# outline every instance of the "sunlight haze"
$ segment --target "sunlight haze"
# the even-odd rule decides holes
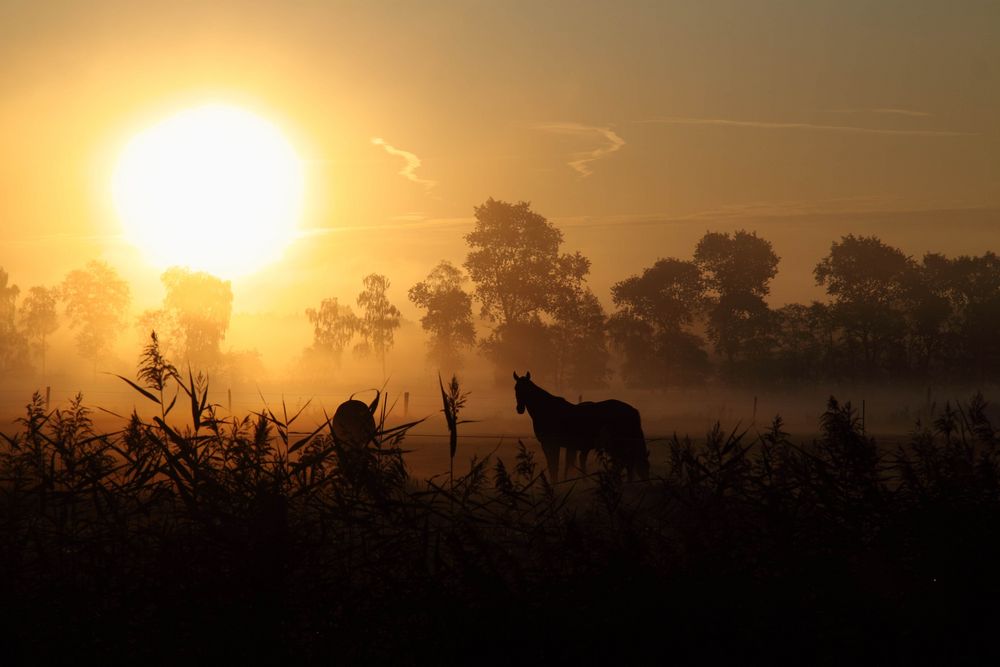
[[[162,269],[174,265],[188,266],[226,277],[249,273],[280,257],[280,253],[291,240],[298,223],[302,195],[302,170],[299,160],[277,129],[244,110],[220,105],[210,105],[186,110],[137,135],[129,142],[117,163],[113,179],[113,195],[129,241],[141,249],[152,264]]]
[[[567,249],[581,251],[593,261],[589,284],[607,309],[611,285],[662,257],[688,257],[705,230],[753,229],[772,242],[782,261],[769,298],[774,305],[822,297],[811,270],[842,233],[876,234],[916,257],[931,250],[957,255],[995,246],[1000,222],[1000,40],[994,39],[999,6],[988,2],[921,2],[872,2],[542,3],[266,3],[6,3],[0,11],[0,138],[6,158],[0,168],[0,241],[11,251],[2,264],[20,285],[51,283],[92,257],[108,260],[131,282],[136,310],[155,306],[163,296],[158,274],[167,263],[186,261],[160,240],[135,241],[121,225],[110,185],[123,149],[137,136],[178,113],[216,103],[244,109],[278,129],[302,160],[303,195],[298,231],[283,252],[268,242],[269,258],[235,267],[215,256],[215,270],[234,280],[234,312],[296,314],[330,294],[352,302],[361,276],[372,271],[390,275],[390,293],[408,319],[419,318],[405,292],[439,260],[464,261],[473,208],[489,198],[526,201],[564,231]],[[177,203],[192,226],[209,210],[192,202]],[[212,269],[208,239],[188,264]]]
[[[1000,0],[0,0],[0,645],[5,664],[643,665],[648,664],[1000,664],[1000,510]]]

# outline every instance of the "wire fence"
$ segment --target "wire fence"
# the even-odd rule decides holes
[[[322,391],[306,386],[270,386],[229,388],[223,385],[209,385],[209,399],[224,417],[253,415],[267,408],[277,415],[302,413],[298,424],[318,424],[333,415],[337,406],[352,396],[367,403],[375,396],[374,389],[362,389],[334,386]],[[38,390],[51,410],[66,405],[79,393],[83,394],[85,406],[105,414],[101,419],[110,419],[111,415],[126,416],[135,408],[141,413],[158,410],[153,404],[113,376],[106,376],[72,389],[55,382],[32,389],[12,386],[0,387],[0,430],[7,431],[14,419],[22,416],[34,390]],[[458,434],[461,440],[471,444],[521,441],[537,443],[527,415],[516,415],[513,391],[472,391],[470,401],[462,416],[473,421]],[[388,411],[388,422],[394,424],[422,419],[427,420],[406,434],[415,444],[449,440],[449,434],[444,430],[440,392],[422,386],[418,391],[389,390],[381,395]],[[734,402],[718,399],[710,403],[696,400],[685,401],[683,396],[648,395],[643,402],[662,405],[668,400],[674,408],[671,418],[713,422],[717,420],[751,429],[759,427],[757,398]],[[646,441],[651,444],[669,441],[673,438],[672,428],[660,415],[650,424],[668,432],[647,432]],[[571,400],[584,400],[584,395],[566,396]],[[184,400],[180,396],[176,410],[183,410]]]
[[[211,400],[223,409],[223,414],[246,414],[258,412],[266,406],[273,410],[284,401],[289,413],[293,414],[302,409],[307,416],[323,418],[324,407],[336,406],[348,398],[343,393],[287,392],[257,392],[242,390],[210,393]],[[79,393],[83,393],[85,405],[113,413],[125,406],[144,406],[145,399],[133,390],[89,387],[78,390],[59,389],[50,386],[36,389],[47,401],[51,410],[66,404]],[[401,401],[397,401],[392,413],[394,420],[432,418],[440,413],[440,395],[409,393],[408,415],[403,413]],[[16,418],[28,403],[32,392],[13,388],[0,388],[0,415]],[[534,434],[529,432],[486,432],[468,430],[459,434],[460,441],[484,441],[537,442]],[[477,398],[476,409],[468,412],[481,415],[485,413],[512,411],[515,403],[500,396],[483,396]],[[447,432],[423,431],[419,426],[407,432],[407,437],[422,441],[435,440],[447,441],[451,435]],[[647,443],[672,439],[672,435],[647,435]],[[390,405],[400,395],[407,392],[401,392],[390,398]],[[327,416],[332,416],[332,411],[328,410]],[[312,414],[307,406],[314,408]],[[302,430],[301,435],[310,433]]]

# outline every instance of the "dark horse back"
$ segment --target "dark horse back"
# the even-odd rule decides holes
[[[641,425],[641,416],[637,409],[622,401],[612,399],[598,402],[588,402],[579,404],[581,420],[590,436],[591,448],[604,451],[615,461],[626,467],[630,473],[634,471],[644,478],[648,478],[649,469],[648,456],[644,434]]]

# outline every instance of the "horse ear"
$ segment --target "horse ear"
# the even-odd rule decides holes
[[[516,371],[514,371],[513,374],[513,378],[516,382],[519,379],[516,373]]]
[[[525,380],[526,379],[530,381],[531,377],[530,371],[527,371],[525,376]]]

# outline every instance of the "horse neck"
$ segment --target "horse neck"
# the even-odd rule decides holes
[[[551,394],[537,385],[533,385],[528,398],[525,402],[525,406],[530,416],[534,419],[540,417],[544,417],[545,413],[566,403],[565,399]]]

